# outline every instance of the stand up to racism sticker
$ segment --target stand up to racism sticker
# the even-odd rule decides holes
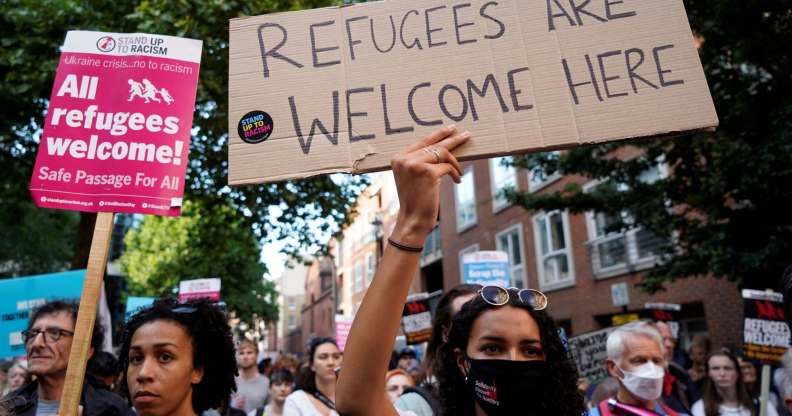
[[[64,43],[30,187],[35,202],[42,207],[86,211],[125,212],[179,216],[183,192],[202,46],[202,41],[159,35],[69,31]]]

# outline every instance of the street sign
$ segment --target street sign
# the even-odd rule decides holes
[[[621,282],[623,283],[612,284],[611,287],[612,302],[614,307],[620,307],[629,305],[630,302],[629,297],[629,291],[627,283]]]

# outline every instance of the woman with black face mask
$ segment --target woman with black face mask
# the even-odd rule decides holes
[[[576,371],[561,342],[556,325],[546,313],[547,299],[542,293],[532,290],[509,290],[493,286],[482,287],[453,319],[448,330],[448,341],[440,348],[438,379],[445,415],[461,416],[533,415],[580,416],[585,412],[582,395],[578,393]],[[458,133],[452,125],[433,133],[396,156],[392,162],[401,208],[394,228],[376,274],[357,313],[345,349],[345,365],[336,387],[337,410],[343,415],[398,415],[383,393],[389,354],[398,329],[403,308],[411,283],[409,277],[417,271],[423,242],[435,224],[440,200],[439,183],[446,174],[459,184],[462,174],[461,166],[451,152],[469,140],[470,133]]]

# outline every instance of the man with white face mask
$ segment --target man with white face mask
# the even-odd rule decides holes
[[[608,337],[606,345],[607,357],[606,365],[610,375],[618,380],[619,386],[616,396],[601,402],[589,412],[589,416],[631,415],[644,416],[681,416],[682,414],[673,411],[658,400],[663,392],[663,379],[665,374],[666,362],[662,337],[655,328],[645,322],[633,322],[617,328]]]

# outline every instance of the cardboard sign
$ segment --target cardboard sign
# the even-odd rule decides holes
[[[779,293],[743,289],[742,294],[744,301],[744,338],[743,353],[748,358],[758,360],[766,364],[772,364],[780,362],[783,355],[790,346],[790,331],[784,319],[783,296]]]
[[[682,0],[500,1],[388,0],[346,6],[232,19],[230,25],[229,110],[229,184],[238,185],[282,180],[333,172],[362,172],[388,169],[392,155],[442,125],[455,123],[461,131],[470,130],[475,138],[455,153],[461,160],[570,147],[577,145],[714,128],[718,122]]]
[[[414,296],[406,302],[403,311],[402,322],[402,328],[406,338],[406,345],[412,345],[426,342],[431,338],[432,328],[432,303],[442,295],[440,291],[429,294],[424,293]]]
[[[507,252],[502,251],[480,251],[476,252],[463,254],[463,281],[468,284],[493,285],[503,287],[507,287],[511,286],[510,269],[510,265]]]
[[[69,31],[63,46],[30,187],[31,193],[37,205],[41,207],[96,212],[119,212],[153,214],[174,216],[179,215],[183,193],[202,45],[202,41],[159,35]]]
[[[27,326],[30,313],[32,309],[45,303],[56,299],[77,301],[80,297],[86,273],[85,269],[65,272],[6,279],[0,279],[0,293],[3,293],[3,300],[0,304],[0,358],[5,359],[14,357],[25,356],[26,352],[21,333]]]
[[[608,336],[615,328],[607,328],[602,330],[586,333],[569,339],[569,346],[580,376],[587,378],[590,383],[595,383],[609,376],[605,365],[605,361],[607,357],[606,348],[606,342]]]
[[[335,317],[335,337],[338,348],[343,352],[345,347],[346,342],[354,319],[354,317],[349,317],[342,315],[337,314]]]
[[[207,278],[203,279],[185,280],[180,282],[179,287],[179,301],[183,301],[191,299],[206,298],[215,301],[220,301],[221,279],[217,278]]]

